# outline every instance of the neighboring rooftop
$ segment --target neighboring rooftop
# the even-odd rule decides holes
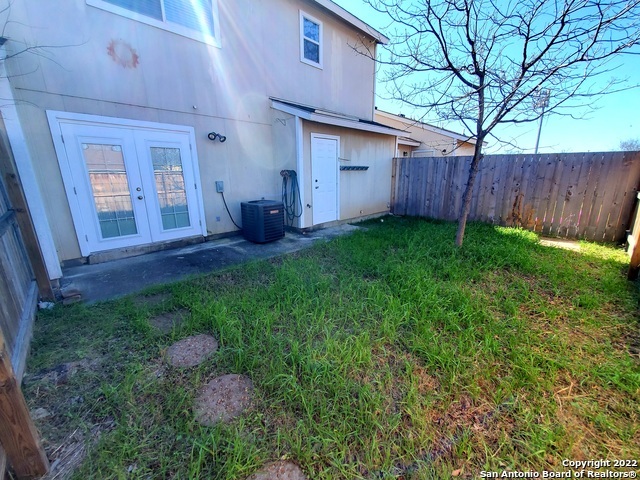
[[[476,140],[466,135],[446,129],[441,128],[424,122],[407,117],[402,114],[394,114],[380,110],[376,107],[375,113],[381,116],[403,122],[408,126],[417,126],[420,128],[436,133],[449,136],[455,139],[463,142],[467,142],[471,144],[475,144]]]

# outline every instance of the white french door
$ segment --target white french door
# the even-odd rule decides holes
[[[197,161],[192,157],[191,136],[188,131],[163,130],[114,125],[94,124],[58,121],[64,152],[57,152],[82,254],[86,255],[96,252],[183,238],[203,234],[201,199],[198,194]]]

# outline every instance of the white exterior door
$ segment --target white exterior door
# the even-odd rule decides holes
[[[198,194],[199,179],[196,160],[192,155],[190,132],[140,128],[129,125],[105,125],[57,121],[64,147],[63,151],[58,150],[58,156],[82,254],[87,255],[96,252],[194,236],[204,234],[201,199]]]
[[[338,171],[339,137],[326,135],[312,134],[311,141],[312,198],[313,204],[313,225],[334,221],[338,219]]]

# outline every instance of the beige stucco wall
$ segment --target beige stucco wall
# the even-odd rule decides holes
[[[458,156],[463,155],[472,155],[474,151],[474,146],[470,143],[460,141],[450,136],[429,130],[418,122],[413,122],[408,119],[403,121],[375,112],[375,121],[406,132],[411,139],[421,142],[421,146],[417,147],[399,146],[399,156],[402,156],[402,151],[426,150],[431,149],[434,151],[433,156],[445,156],[450,154]]]
[[[391,136],[331,126],[305,121],[303,125],[303,167],[305,172],[309,172],[301,186],[304,191],[305,214],[303,227],[312,227],[312,209],[311,146],[311,133],[339,136],[340,140],[339,165],[370,166],[367,171],[339,171],[339,220],[346,220],[374,214],[388,212],[391,193],[392,158],[395,150],[395,137]],[[305,206],[311,204],[311,209]]]
[[[80,253],[45,112],[54,110],[190,126],[195,129],[196,146],[202,183],[205,218],[209,235],[235,230],[214,187],[215,180],[225,181],[225,195],[236,221],[240,219],[240,202],[261,198],[280,198],[280,169],[292,167],[293,120],[283,129],[270,107],[270,96],[372,119],[374,74],[373,62],[355,53],[350,46],[360,41],[360,36],[344,23],[309,2],[298,0],[239,0],[219,2],[221,49],[90,6],[83,0],[56,2],[48,0],[32,0],[13,4],[7,32],[7,48],[17,50],[23,45],[47,45],[45,55],[21,54],[7,63],[20,114],[60,260],[78,258]],[[322,21],[324,28],[324,66],[322,70],[300,62],[299,25],[300,9]],[[114,41],[133,50],[139,59],[136,65],[123,66],[108,55],[108,46]],[[212,130],[228,136],[225,143],[208,141],[206,134]]]

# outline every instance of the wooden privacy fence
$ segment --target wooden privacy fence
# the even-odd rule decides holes
[[[640,152],[605,152],[531,155],[492,155],[483,157],[475,180],[469,220],[509,226],[519,226],[545,235],[601,241],[621,242],[625,239],[640,182]],[[472,157],[395,158],[393,162],[392,214],[455,220],[459,215]]]
[[[43,475],[48,470],[48,463],[20,387],[25,366],[38,295],[50,299],[53,295],[40,254],[32,223],[7,139],[0,127],[0,478],[4,478],[5,462],[7,458],[17,478],[30,478]]]

